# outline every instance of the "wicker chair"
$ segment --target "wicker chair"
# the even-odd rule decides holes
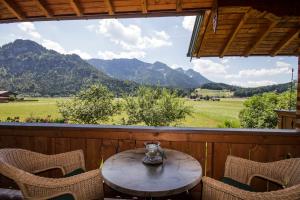
[[[242,199],[257,200],[261,199],[268,200],[300,200],[300,158],[295,158],[278,161],[274,162],[266,163],[261,163],[253,161],[232,156],[228,156],[225,165],[225,176],[244,184],[250,185],[251,179],[254,177],[261,177],[279,184],[284,188],[276,191],[266,192],[252,192],[244,190],[238,188],[222,182],[213,179],[208,177],[203,177],[203,200],[213,200],[218,199],[233,200]]]
[[[1,174],[15,181],[19,187],[25,199],[48,199],[68,194],[73,196],[74,200],[89,199],[103,199],[102,177],[101,177],[98,169],[65,178],[48,178],[35,175],[34,174],[51,169],[60,168],[64,176],[65,175],[79,168],[85,170],[84,156],[82,150],[80,150],[64,153],[53,155],[46,155],[22,149],[0,149],[0,170]]]

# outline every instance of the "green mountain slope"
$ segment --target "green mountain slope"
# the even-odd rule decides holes
[[[52,50],[47,49],[35,42],[28,40],[17,40],[12,43],[4,45],[0,48],[0,90],[9,90],[28,95],[41,96],[67,96],[76,93],[84,86],[93,83],[99,82],[105,85],[115,92],[119,93],[132,90],[138,85],[134,83],[121,81],[112,78],[92,66],[75,54],[71,55],[66,55],[60,54]]]
[[[191,69],[187,70],[183,70],[182,68],[174,69],[163,63],[159,62],[152,63],[148,63],[141,61],[137,59],[117,59],[109,60],[95,59],[91,59],[87,61],[100,70],[114,78],[122,80],[130,80],[141,84],[154,85],[158,85],[170,87],[183,88],[195,88],[200,86],[206,83],[212,82],[204,77],[199,73]]]

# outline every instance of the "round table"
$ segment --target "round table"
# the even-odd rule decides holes
[[[164,149],[167,158],[163,164],[154,166],[143,164],[142,161],[145,155],[145,149],[140,148],[138,149],[134,149],[121,152],[112,156],[104,162],[101,172],[105,183],[112,188],[120,192],[135,196],[144,197],[160,197],[178,194],[186,191],[194,187],[200,182],[202,175],[202,169],[200,163],[190,155],[174,150]]]

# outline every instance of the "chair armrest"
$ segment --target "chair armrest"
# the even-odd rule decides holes
[[[225,165],[225,169],[224,176],[227,177],[231,178],[242,183],[247,184],[249,185],[253,174],[257,174],[260,170],[258,169],[259,167],[258,163],[254,161],[249,160],[229,155],[227,158]]]
[[[287,188],[280,190],[269,192],[251,192],[239,189],[224,183],[208,177],[204,177],[202,178],[203,184],[202,199],[213,200],[217,199],[221,199],[228,200],[226,199],[235,200],[281,200],[283,199],[296,200],[300,199],[300,184]]]
[[[289,180],[292,180],[293,172],[297,166],[291,164],[292,160],[284,160],[266,163],[257,162],[233,156],[228,156],[225,165],[225,171],[224,176],[229,177],[237,181],[250,185],[252,178],[256,176],[261,177],[266,179],[277,183],[283,186],[289,186],[293,183]]]
[[[85,166],[85,164],[84,155],[82,150],[77,150],[75,151],[74,151],[63,153],[52,155],[43,155],[43,157],[39,159],[38,158],[34,164],[35,168],[35,170],[33,170],[33,173],[37,173],[51,169],[56,168],[60,168],[62,171],[63,175],[64,175],[76,169],[81,168],[86,171]]]
[[[247,199],[248,195],[250,192],[249,191],[245,191],[240,189],[224,183],[216,180],[209,177],[203,177],[202,180],[203,184],[202,199],[212,200],[219,199],[227,199],[234,200]]]
[[[26,172],[20,177],[20,188],[26,200],[27,199],[47,199],[55,197],[64,194],[71,194],[77,199],[103,199],[103,184],[102,177],[100,174],[99,168],[91,171],[70,177],[64,178],[58,178],[56,179],[37,176]]]

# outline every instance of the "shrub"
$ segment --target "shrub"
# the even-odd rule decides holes
[[[272,92],[268,93],[265,93],[261,95],[256,95],[250,98],[244,102],[245,108],[240,112],[239,116],[242,127],[247,128],[275,128],[277,125],[277,113],[273,110],[282,109],[289,109],[289,99],[290,94],[289,92],[285,92],[281,94],[277,94]],[[296,93],[295,90],[292,94],[291,107],[294,110],[296,106]]]
[[[65,120],[62,118],[58,118],[52,119],[50,115],[48,115],[48,116],[44,118],[40,117],[32,117],[32,116],[25,119],[25,122],[30,123],[65,123]]]
[[[94,84],[87,88],[82,90],[76,94],[74,98],[65,102],[58,103],[59,111],[66,120],[77,123],[91,124],[95,124],[101,122],[106,121],[112,116],[118,113],[120,109],[120,103],[115,101],[114,100],[114,95],[104,86],[98,84]]]
[[[141,86],[137,91],[135,96],[131,96],[125,97],[125,103],[124,107],[126,112],[128,116],[128,120],[123,119],[125,124],[133,124],[144,123],[149,126],[167,126],[172,123],[177,122],[185,118],[186,116],[191,114],[191,110],[190,107],[186,106],[184,100],[179,98],[178,97],[176,92],[171,93],[168,89],[162,88],[151,88]]]

